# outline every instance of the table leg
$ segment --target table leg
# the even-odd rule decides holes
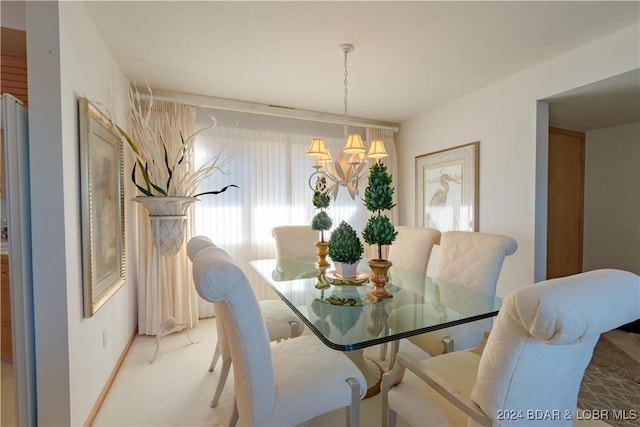
[[[365,377],[367,384],[367,392],[364,399],[374,396],[380,392],[381,381],[384,370],[379,364],[372,359],[364,356],[364,349],[343,352],[354,362],[354,364],[358,367]]]

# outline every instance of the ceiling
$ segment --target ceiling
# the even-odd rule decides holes
[[[586,132],[592,130],[606,128],[640,121],[640,68],[632,71],[559,94],[547,99],[549,104],[550,126],[559,127]]]
[[[344,43],[354,43],[355,51],[348,56],[349,116],[382,123],[397,124],[454,99],[640,21],[640,1],[495,2],[359,1],[252,2],[244,1],[88,1],[88,10],[127,77],[139,84],[146,82],[155,90],[199,95],[322,113],[343,114],[344,68],[339,46]],[[586,88],[554,99],[550,112],[563,111],[564,117],[584,105],[580,97],[601,95],[593,103],[601,107],[601,114],[610,113],[611,92]],[[636,73],[615,85],[615,93],[634,91],[624,99],[636,105],[636,121],[640,119],[640,80]]]

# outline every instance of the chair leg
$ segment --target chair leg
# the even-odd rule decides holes
[[[398,353],[399,349],[399,340],[394,340],[396,341],[391,342],[390,354],[390,358],[388,367],[388,371],[392,369],[395,363],[396,355]]]
[[[387,347],[387,343],[384,343],[380,345],[380,351],[379,358],[382,362],[383,361],[386,359]]]
[[[396,427],[397,421],[397,413],[394,411],[390,409],[389,408],[387,418],[388,416],[388,424],[385,426],[383,423],[383,427]]]
[[[346,414],[347,418],[346,422],[348,427],[359,427],[360,400],[360,387],[359,383],[356,379],[352,378],[347,378],[347,382],[351,388],[351,405],[346,408]]]
[[[385,361],[386,359],[387,350],[388,346],[386,342],[380,345],[380,349],[379,360],[381,361]],[[389,327],[387,326],[384,327],[385,331],[385,336],[389,331]]]
[[[220,353],[219,346],[216,344],[215,350],[209,367],[209,372],[213,372],[218,360],[219,359],[221,354]]]
[[[454,351],[454,339],[449,336],[446,336],[442,338],[442,340],[443,354],[448,353]]]
[[[227,379],[231,364],[231,360],[226,360],[228,361],[223,361],[222,370],[218,382],[210,407],[213,408],[217,406]]]
[[[381,407],[380,405],[381,411],[381,427],[389,427],[390,421],[390,410],[388,406],[388,396],[387,394],[390,387],[383,374],[383,380],[381,386]]]
[[[297,321],[291,321],[289,322],[291,329],[291,334],[290,336],[291,338],[296,337],[300,335],[299,324]]]
[[[388,405],[388,395],[389,385],[384,383],[384,379],[381,390],[381,427],[396,427],[396,422],[397,416],[396,412],[390,409]]]
[[[239,414],[237,406],[235,399],[234,402],[233,411],[231,417],[231,418],[229,422],[229,427],[235,427],[235,426],[237,423],[239,418]]]
[[[401,364],[390,365],[390,370],[382,376],[381,387],[381,427],[396,427],[397,413],[389,408],[388,399],[388,393],[391,388],[400,382],[404,374],[404,368]],[[392,347],[397,345],[398,341],[392,342]],[[391,353],[394,358],[397,351],[397,347],[395,353],[393,351]]]

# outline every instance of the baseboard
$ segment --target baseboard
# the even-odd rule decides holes
[[[103,389],[97,399],[86,421],[83,426],[86,427],[91,427],[118,373],[138,333],[137,327],[133,333],[119,358]]]

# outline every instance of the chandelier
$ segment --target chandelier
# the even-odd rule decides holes
[[[380,158],[388,156],[385,149],[383,141],[376,139],[371,142],[368,154],[365,148],[361,137],[358,133],[349,134],[348,129],[348,68],[347,55],[356,48],[351,44],[342,44],[338,51],[344,55],[344,119],[343,124],[345,145],[334,161],[332,157],[322,138],[314,138],[307,154],[315,159],[313,167],[315,170],[309,178],[309,184],[312,189],[316,188],[312,183],[313,177],[322,176],[326,178],[327,186],[324,191],[329,194],[335,199],[340,186],[346,187],[353,200],[359,192],[359,186],[367,174],[367,159],[374,159],[378,162]]]

